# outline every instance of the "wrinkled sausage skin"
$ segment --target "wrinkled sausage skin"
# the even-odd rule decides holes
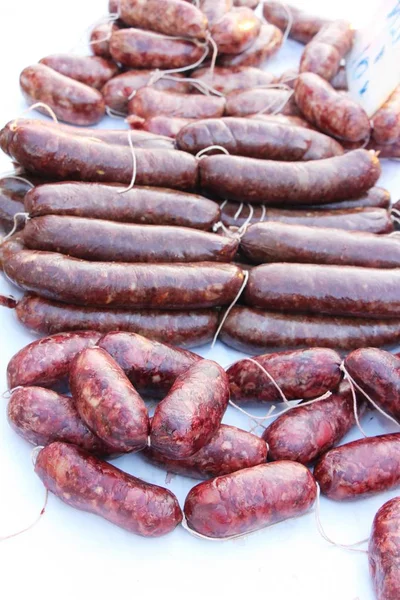
[[[266,60],[277,52],[282,45],[283,37],[281,31],[273,25],[266,23],[261,26],[260,33],[251,46],[243,52],[239,54],[227,54],[223,55],[218,58],[218,64],[224,67],[236,67],[240,66],[255,67],[261,67]]]
[[[368,547],[369,563],[370,573],[375,590],[377,600],[397,600],[400,596],[400,541],[399,537],[400,525],[400,496],[385,503],[379,510],[374,519]]]
[[[272,74],[257,68],[251,67],[224,67],[216,66],[212,74],[209,68],[198,68],[192,73],[191,77],[198,79],[211,86],[216,90],[226,95],[232,92],[255,88],[259,86],[272,84],[276,79]]]
[[[352,28],[349,22],[342,20],[338,20],[325,24],[306,46],[303,52],[300,63],[300,72],[311,72],[316,74],[329,81],[336,75],[339,69],[341,59],[349,52],[352,47],[355,32]]]
[[[289,11],[293,21],[289,31],[289,37],[302,43],[306,44],[318,33],[320,29],[328,23],[328,21],[319,17],[307,13],[293,6],[288,6]],[[284,32],[288,25],[288,11],[283,3],[269,0],[263,4],[263,13],[266,20],[278,27]]]
[[[225,99],[221,97],[198,94],[184,94],[168,91],[154,89],[152,86],[145,86],[137,91],[128,104],[128,111],[130,115],[136,115],[143,118],[154,117],[160,115],[164,115],[172,117],[202,119],[221,117],[224,113],[225,107]]]
[[[211,35],[218,47],[218,52],[222,54],[240,54],[250,47],[256,40],[261,30],[261,22],[251,9],[243,6],[238,8],[233,8],[223,16],[211,28]]]
[[[117,74],[119,70],[117,65],[112,61],[96,56],[79,56],[72,54],[52,54],[40,60],[40,64],[43,64],[66,76],[99,90],[113,77]]]

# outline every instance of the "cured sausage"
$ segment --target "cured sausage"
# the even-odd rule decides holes
[[[291,25],[288,36],[302,43],[306,44],[319,32],[321,28],[329,22],[325,19],[309,14],[302,10],[296,7],[287,5],[279,1],[268,1],[263,3],[263,13],[266,20],[276,26],[284,32],[288,28],[289,14],[291,18]]]
[[[308,313],[370,318],[393,318],[400,317],[400,269],[387,270],[347,266],[274,263],[255,267],[251,270],[244,296],[245,303],[256,308],[298,313]]]
[[[209,27],[210,27],[216,23],[227,13],[231,10],[232,6],[232,0],[200,0],[200,9],[205,15],[207,19]]]
[[[400,550],[399,537],[400,515],[400,498],[398,497],[385,503],[379,510],[375,516],[370,537],[368,550],[370,574],[374,585],[377,600],[396,600],[400,595],[400,582],[399,578],[400,566]]]
[[[261,22],[251,9],[244,7],[234,8],[221,17],[211,28],[211,35],[218,47],[218,52],[222,54],[238,54],[245,51],[254,43],[260,32],[261,28]]]
[[[204,191],[216,194],[220,197],[241,202],[270,205],[325,204],[334,201],[358,197],[365,192],[376,183],[381,173],[380,163],[376,155],[366,150],[355,150],[344,155],[316,161],[290,163],[281,161],[272,161],[221,155],[202,158],[199,165],[201,187]]]
[[[193,365],[184,373],[178,377],[167,395],[156,408],[151,424],[150,437],[150,446],[168,458],[179,459],[186,459],[197,452],[210,441],[220,427],[221,421],[228,404],[229,396],[229,383],[225,372],[216,362],[209,360],[201,360]]]
[[[182,513],[176,498],[169,490],[143,481],[126,473],[115,467],[92,456],[82,449],[72,445],[59,442],[54,442],[40,451],[35,464],[35,471],[48,489],[66,503],[75,508],[96,514],[133,533],[148,537],[158,537],[170,532],[182,521]],[[74,472],[74,478],[69,475]]]
[[[92,262],[71,258],[57,253],[28,250],[22,250],[9,258],[4,265],[4,271],[8,278],[23,289],[37,293],[45,298],[85,306],[133,309],[182,309],[205,308],[230,304],[236,296],[243,282],[244,275],[240,268],[230,264],[203,263],[149,264],[139,264]]]
[[[373,125],[373,131],[372,135],[375,142],[383,145],[388,144],[392,144],[398,141],[400,137],[400,86],[398,86],[388,99],[372,117]]]
[[[32,218],[47,215],[65,215],[98,219],[106,219],[128,223],[137,223],[151,225],[166,225],[188,227],[203,230],[209,230],[220,218],[220,209],[216,203],[201,196],[167,189],[136,186],[123,194],[119,194],[120,187],[108,184],[82,183],[71,182],[42,185],[31,190],[25,197],[25,208]]]
[[[106,351],[97,347],[83,349],[71,362],[69,378],[70,388],[79,414],[83,420],[94,433],[107,444],[122,452],[135,452],[143,449],[147,444],[149,429],[149,417],[143,400],[131,384],[121,368]]]
[[[42,59],[38,62],[47,66],[61,74],[94,88],[99,90],[113,77],[119,72],[118,66],[113,61],[97,56],[80,56],[72,54],[53,54]]]
[[[102,23],[94,27],[92,31],[91,31],[89,44],[91,49],[95,55],[105,58],[111,58],[110,47],[110,39],[113,32],[120,29],[119,23],[115,22],[109,22],[105,23]]]
[[[322,494],[334,500],[345,500],[389,490],[400,484],[400,434],[394,433],[365,438],[334,448],[321,457],[314,470],[314,476],[320,487]]]
[[[284,89],[264,88],[260,87],[231,93],[227,96],[225,113],[229,116],[245,117],[257,113],[281,113],[285,115],[299,115],[299,111],[293,97],[293,91]]]
[[[216,90],[226,95],[232,92],[256,88],[256,87],[268,85],[276,81],[276,77],[270,73],[254,67],[232,67],[232,68],[216,66],[211,75],[210,68],[199,68],[192,73],[191,77],[198,79],[211,86]]]
[[[306,128],[307,129],[315,129],[304,119],[298,116],[293,115],[273,114],[267,114],[262,113],[258,114],[248,115],[247,118],[255,119],[264,121],[269,122],[273,121],[288,125]]]
[[[281,31],[273,25],[267,23],[262,26],[259,34],[250,47],[240,54],[227,54],[223,55],[218,58],[218,64],[224,67],[235,67],[239,66],[258,67],[262,66],[267,59],[278,51],[282,44],[283,38]]]
[[[171,138],[175,138],[179,131],[188,124],[193,122],[196,119],[162,116],[164,115],[151,117],[144,119],[135,115],[129,115],[126,120],[130,127],[135,130],[144,130],[152,133],[170,137]]]
[[[300,73],[307,72],[315,73],[328,81],[330,81],[337,73],[339,69],[341,60],[352,48],[355,32],[350,23],[344,20],[337,20],[328,23],[322,27],[306,46],[303,52],[300,63]]]
[[[240,360],[230,367],[227,371],[232,399],[239,403],[252,402],[272,402],[281,400],[281,395],[277,388],[278,385],[288,400],[317,398],[328,391],[337,389],[342,378],[340,369],[341,359],[337,352],[323,348],[309,348],[311,349],[275,353],[258,356],[251,361],[246,359]],[[276,386],[267,376],[253,361],[257,362],[264,369],[269,373],[276,383]]]
[[[339,210],[344,210],[358,208],[372,208],[370,207],[389,209],[391,202],[391,197],[389,191],[381,187],[375,186],[371,188],[363,195],[358,198],[331,203],[321,206],[317,205],[309,207],[305,207],[305,210],[324,210],[328,211]]]
[[[316,498],[316,486],[313,476],[305,466],[289,461],[281,461],[275,463],[256,466],[198,484],[190,491],[185,501],[184,511],[189,527],[203,535],[210,537],[219,538],[248,533],[287,519],[302,515],[311,508]]]
[[[18,179],[5,177],[0,179],[0,224],[9,229],[13,226],[15,214],[24,212],[24,196],[31,187],[28,182],[25,182]]]
[[[65,76],[42,64],[26,67],[20,74],[20,86],[25,98],[30,105],[39,102],[49,105],[59,119],[77,125],[92,125],[100,121],[105,113],[105,106],[103,98],[100,92],[80,82]],[[38,107],[39,112],[48,113],[42,108]]]
[[[314,131],[291,126],[272,121],[228,117],[219,119],[209,119],[197,121],[184,127],[177,135],[176,142],[179,149],[195,154],[207,147],[215,145],[222,146],[231,154],[263,159],[271,159],[292,161],[307,160],[315,160],[343,154],[343,150],[341,146],[329,137]]]
[[[144,449],[144,455],[147,460],[168,471],[196,479],[205,479],[223,475],[265,463],[267,458],[267,446],[263,440],[252,434],[232,426],[221,425],[217,432],[210,441],[198,452],[189,458],[178,460],[167,458],[152,448]]]
[[[181,94],[161,90],[157,90],[151,87],[141,87],[128,103],[128,112],[143,118],[147,118],[162,115],[173,117],[188,118],[193,118],[197,119],[204,118],[220,117],[224,114],[225,106],[225,99],[220,97],[197,94]]]
[[[7,366],[7,378],[9,389],[13,389],[19,386],[40,386],[49,387],[68,376],[71,362],[77,353],[86,348],[95,346],[102,335],[94,331],[76,331],[78,332],[64,333],[50,336],[33,342],[24,347],[12,357]]]
[[[322,316],[316,315],[301,315],[276,313],[253,309],[246,307],[235,307],[230,313],[221,331],[220,338],[227,345],[240,351],[256,354],[277,348],[299,348],[315,346],[331,348],[344,351],[351,350],[365,346],[383,346],[397,343],[400,335],[400,319],[382,320],[360,318],[354,319]]]

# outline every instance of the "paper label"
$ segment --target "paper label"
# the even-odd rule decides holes
[[[346,67],[350,96],[361,105],[370,117],[378,110],[400,83],[400,0],[385,0],[380,2],[379,10],[374,17],[369,26],[356,31],[354,46],[346,59]]]

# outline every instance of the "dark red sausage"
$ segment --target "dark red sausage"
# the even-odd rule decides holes
[[[253,359],[270,374],[288,400],[305,399],[311,399],[322,395],[328,391],[336,390],[342,378],[342,374],[340,370],[341,358],[335,351],[323,348],[311,348],[304,350],[282,352],[258,356]],[[281,400],[281,395],[277,388],[263,371],[252,362],[246,359],[238,361],[227,370],[229,381],[231,397],[236,402],[270,402]]]
[[[39,102],[49,105],[59,119],[77,125],[92,125],[98,122],[105,115],[105,106],[103,98],[100,92],[84,84],[65,76],[42,64],[37,64],[24,69],[20,76],[20,86],[25,98],[30,105]],[[48,114],[43,108],[38,108],[39,111]]]
[[[111,332],[101,338],[98,345],[103,349],[119,364],[133,385],[141,394],[150,396],[152,398],[163,398],[169,391],[177,378],[187,371],[192,365],[201,360],[200,356],[189,351],[152,341],[134,333],[122,332]]]
[[[128,112],[135,115],[145,118],[163,115],[172,117],[193,118],[207,118],[220,117],[224,114],[225,106],[225,98],[214,96],[210,96],[199,94],[183,94],[154,89],[153,87],[147,86],[138,90],[128,104]]]
[[[292,460],[306,465],[313,461],[335,445],[345,436],[355,423],[353,400],[350,388],[347,384],[342,384],[339,390],[330,397],[326,399],[307,406],[300,404],[285,414],[277,418],[264,432],[262,437],[268,443],[270,460]]]
[[[112,61],[96,56],[80,56],[72,54],[53,54],[41,59],[39,62],[66,76],[99,90],[104,86],[106,82],[116,75],[119,71],[118,66]]]
[[[129,115],[126,120],[132,130],[142,130],[163,136],[167,136],[171,138],[175,138],[179,131],[188,124],[196,121],[194,119],[175,117],[170,117],[162,115],[151,117],[145,119],[134,115]]]
[[[209,360],[201,360],[190,367],[187,371],[177,378],[168,394],[156,408],[151,424],[150,437],[150,446],[168,458],[179,459],[186,459],[197,452],[210,441],[220,427],[221,421],[228,404],[229,396],[229,383],[224,370],[216,362]]]
[[[211,28],[211,35],[218,47],[218,52],[222,54],[239,54],[249,48],[255,41],[261,30],[261,22],[251,9],[243,6],[238,8],[233,8],[223,16]]]
[[[379,510],[375,516],[370,537],[368,551],[370,572],[375,590],[377,600],[397,600],[400,596],[400,543],[399,539],[400,521],[400,498],[398,497],[385,503]]]
[[[203,535],[210,537],[219,538],[248,533],[287,519],[302,515],[311,508],[316,498],[316,486],[313,476],[305,466],[289,461],[282,461],[275,463],[256,466],[198,484],[189,493],[185,502],[184,511],[189,527]]]
[[[319,31],[306,46],[303,52],[300,63],[300,72],[310,72],[318,74],[329,82],[335,76],[339,69],[341,59],[349,52],[352,47],[355,32],[349,22],[342,20],[337,20],[329,23],[322,27]]]
[[[255,354],[275,348],[298,348],[314,346],[333,348],[340,350],[351,350],[364,346],[380,346],[397,344],[400,336],[400,319],[382,320],[359,318],[355,319],[347,318],[330,317],[315,315],[301,315],[276,313],[241,307],[235,307],[228,316],[220,335],[220,339],[229,346],[241,351]]]
[[[152,448],[145,449],[144,454],[146,459],[153,463],[170,472],[197,479],[205,479],[223,475],[265,463],[267,458],[267,446],[262,439],[246,431],[227,425],[221,425],[214,437],[198,452],[185,460],[178,460],[167,458]]]
[[[77,306],[48,300],[29,294],[19,302],[16,308],[16,315],[19,321],[32,331],[44,334],[52,334],[67,331],[91,329],[96,327],[98,331],[103,333],[119,331],[134,332],[159,342],[185,347],[196,347],[209,343],[213,338],[218,324],[218,312],[213,309],[209,309],[186,311],[167,311],[143,310],[134,312],[115,309],[103,309],[87,306]]]
[[[96,345],[101,335],[94,331],[78,331],[69,333],[63,333],[40,339],[29,344],[23,348],[12,357],[7,366],[7,379],[9,388],[13,389],[18,386],[24,386],[28,385],[51,386],[68,376],[71,362],[75,356],[82,350]]]
[[[289,33],[289,37],[305,44],[311,40],[328,21],[319,17],[309,14],[302,10],[296,7],[287,5],[279,2],[269,0],[263,4],[263,12],[265,19],[278,27],[284,32],[287,28],[290,13],[292,21]]]
[[[314,131],[282,124],[277,122],[231,117],[201,120],[185,126],[178,134],[176,138],[177,147],[183,150],[195,154],[208,146],[217,145],[224,147],[231,154],[256,158],[288,161],[315,160],[343,154],[343,150],[341,146],[329,137]]]
[[[65,182],[39,186],[30,191],[25,198],[25,208],[32,218],[45,215],[65,215],[98,219],[106,219],[128,223],[135,223],[151,225],[166,225],[188,227],[203,230],[209,230],[220,218],[220,209],[216,203],[203,197],[169,189],[136,186],[127,192],[119,194],[120,186],[104,184]]]
[[[377,155],[366,150],[355,150],[344,155],[316,161],[290,163],[281,161],[270,161],[221,155],[202,158],[199,164],[201,186],[203,190],[231,200],[243,201],[257,204],[282,205],[327,203],[338,200],[357,197],[364,193],[376,183],[381,173],[381,169]]]
[[[340,446],[327,452],[318,462],[314,470],[314,475],[321,489],[322,494],[334,500],[345,500],[377,493],[392,489],[400,483],[400,434],[395,433],[365,438]]]
[[[398,142],[400,137],[400,86],[398,86],[388,99],[372,117],[373,125],[373,133],[372,133],[374,142],[384,145]]]
[[[191,77],[198,79],[211,86],[216,90],[226,95],[232,92],[255,88],[273,83],[277,79],[272,74],[257,68],[249,67],[235,67],[229,68],[216,66],[211,76],[210,68],[200,68],[194,71]]]
[[[218,58],[218,64],[224,67],[236,67],[240,66],[257,67],[261,67],[266,60],[277,52],[282,45],[283,37],[281,31],[273,25],[266,23],[262,25],[258,36],[249,48],[239,54],[224,54]]]
[[[292,90],[259,87],[242,91],[233,92],[228,95],[226,99],[226,115],[231,116],[244,117],[258,113],[281,113],[284,115],[299,115],[299,111],[294,99]]]
[[[158,226],[120,223],[104,220],[66,216],[49,215],[30,219],[26,224],[23,235],[26,247],[32,249],[59,252],[63,254],[88,260],[133,263],[149,262],[158,263],[186,263],[206,261],[231,262],[238,248],[238,238],[231,238],[183,227]]]
[[[182,513],[176,498],[169,490],[143,481],[124,472],[117,468],[94,457],[75,446],[58,442],[54,442],[39,452],[34,470],[48,489],[66,503],[75,508],[96,514],[133,533],[148,537],[157,537],[171,532],[182,521]]]

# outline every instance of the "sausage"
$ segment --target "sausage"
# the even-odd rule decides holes
[[[226,99],[226,107],[225,111],[226,115],[242,117],[252,115],[255,113],[279,112],[285,115],[299,115],[299,111],[293,97],[293,91],[284,89],[264,88],[259,87],[242,91],[234,92],[230,93]]]
[[[329,451],[319,459],[314,470],[314,476],[320,487],[322,494],[334,500],[340,501],[373,494],[389,490],[400,484],[400,434],[393,433],[365,438],[345,444]]]
[[[28,220],[24,230],[24,242],[27,248],[39,250],[59,252],[73,257],[94,261],[133,263],[149,262],[158,263],[186,263],[208,261],[227,263],[231,262],[236,253],[239,243],[238,238],[225,237],[215,234],[182,227],[159,226],[119,223],[111,221],[65,216],[48,215]]]
[[[312,207],[312,210],[327,210],[331,211],[336,210],[344,210],[356,208],[382,208],[388,210],[391,204],[391,197],[389,191],[381,187],[375,186],[371,188],[363,195],[358,198],[336,202],[321,206],[317,205],[309,207],[305,207],[305,211]]]
[[[315,160],[343,154],[343,150],[341,146],[329,137],[314,131],[270,121],[232,117],[227,117],[219,119],[210,119],[197,121],[184,127],[177,135],[176,142],[179,149],[195,154],[206,147],[216,145],[224,147],[231,154],[263,159],[271,159],[292,161],[307,160]]]
[[[223,475],[265,463],[267,458],[267,446],[263,440],[252,434],[232,426],[221,425],[217,432],[210,441],[194,455],[184,460],[178,460],[165,457],[157,451],[151,448],[145,449],[143,453],[146,459],[167,471],[196,479],[205,479]]]
[[[72,359],[82,350],[96,345],[102,334],[92,331],[76,331],[76,332],[56,334],[33,342],[24,347],[12,357],[7,366],[7,378],[9,389],[13,389],[19,386],[38,386],[49,387],[68,376]]]
[[[49,491],[53,493],[70,506],[95,514],[133,533],[148,537],[157,537],[171,532],[182,521],[182,513],[176,498],[169,490],[143,481],[89,454],[84,450],[72,445],[59,442],[54,442],[40,451],[37,457],[35,471]]]
[[[107,219],[129,223],[137,223],[151,225],[166,225],[188,227],[203,230],[209,230],[220,218],[220,209],[216,203],[201,196],[168,189],[144,187],[136,186],[127,192],[119,194],[119,186],[105,184],[64,182],[54,184],[42,185],[31,190],[25,197],[25,208],[32,218],[47,215],[65,215],[98,219]]]
[[[253,309],[246,307],[235,307],[228,316],[219,337],[225,344],[242,352],[257,354],[276,348],[298,348],[314,346],[333,348],[340,350],[351,350],[364,346],[375,346],[392,345],[397,343],[400,335],[400,319],[381,320],[361,318],[356,319],[332,317],[316,315],[301,315],[276,313]]]
[[[359,149],[343,155],[315,161],[295,162],[271,161],[222,155],[206,157],[199,162],[200,181],[203,191],[214,193],[223,198],[245,202],[270,205],[325,204],[333,201],[359,197],[377,182],[381,173],[380,163],[376,155],[366,150]]]
[[[191,490],[185,500],[184,511],[189,527],[201,534],[209,537],[222,538],[251,532],[284,520],[302,515],[310,509],[316,498],[316,486],[313,476],[305,466],[289,461],[281,461],[275,463],[256,466],[200,483]]]
[[[228,404],[229,396],[229,383],[225,372],[216,362],[209,360],[202,360],[192,365],[188,370],[177,378],[168,394],[157,406],[151,423],[150,436],[150,446],[166,457],[176,459],[186,459],[197,452],[210,441],[220,427],[221,421]]]
[[[258,5],[259,4],[259,0],[233,0],[234,7],[235,6],[245,6],[254,10]]]
[[[241,240],[241,249],[247,258],[253,263],[257,264],[273,262],[282,262],[336,265],[347,265],[388,269],[400,267],[400,242],[395,238],[388,236],[352,231],[296,225],[274,222],[269,222],[251,225]],[[24,231],[24,240],[27,234],[28,222]]]
[[[337,90],[342,90],[347,91],[348,89],[348,85],[347,74],[345,66],[341,66],[336,74],[332,79],[330,83],[333,88]]]
[[[400,498],[398,497],[387,501],[379,510],[375,516],[369,541],[368,553],[370,574],[374,585],[377,600],[396,600],[400,595],[400,582],[399,578],[400,560],[399,530],[400,520]]]
[[[51,68],[61,74],[99,90],[113,77],[119,72],[118,66],[113,61],[97,56],[79,56],[72,54],[53,54],[42,59],[38,62]]]
[[[400,269],[387,270],[383,269],[330,265],[274,263],[258,266],[251,270],[244,296],[245,303],[256,308],[286,312],[320,314],[339,316],[378,318],[395,318],[400,316]]]
[[[6,177],[0,179],[0,224],[9,229],[13,226],[15,214],[24,212],[24,198],[26,193],[31,187],[29,184],[22,181]]]
[[[384,145],[387,144],[392,144],[398,141],[400,137],[400,86],[398,86],[386,101],[372,117],[373,125],[373,132],[372,134],[374,142]]]
[[[101,338],[98,345],[110,355],[123,370],[135,388],[140,394],[149,396],[153,399],[161,399],[167,395],[178,376],[182,375],[193,365],[201,359],[197,354],[155,341],[152,341],[134,333],[122,332],[111,332]]]
[[[152,309],[186,310],[196,308],[206,308],[228,304],[234,300],[243,282],[243,271],[234,265],[212,263],[138,264],[91,262],[67,257],[57,253],[28,250],[22,250],[9,258],[4,265],[4,272],[10,280],[23,289],[53,300],[86,306],[133,309],[145,308]]]
[[[149,429],[149,418],[144,401],[132,385],[121,368],[107,352],[100,347],[83,349],[73,360],[70,367],[69,382],[72,395],[75,401],[78,412],[82,419],[95,434],[107,444],[121,452],[135,452],[143,449],[147,444]]]
[[[339,69],[341,60],[352,48],[355,32],[349,22],[344,20],[335,20],[323,26],[306,46],[303,52],[300,63],[300,73],[307,72],[314,73],[329,81],[336,75]]]
[[[267,442],[269,449],[269,458],[274,461],[291,460],[307,465],[315,460],[335,445],[348,433],[355,423],[353,400],[350,388],[345,382],[336,393],[324,400],[307,406],[299,405],[276,419],[264,432],[262,437]]]
[[[105,106],[103,98],[100,92],[84,84],[65,76],[42,64],[26,67],[20,74],[20,86],[26,101],[30,104],[41,102],[48,105],[55,113],[59,119],[77,125],[92,125],[100,121],[105,113]],[[42,108],[37,108],[41,112],[48,113]]]
[[[232,7],[232,0],[200,0],[200,10],[203,12],[207,19],[209,27],[213,26],[216,23],[227,13],[229,12]]]
[[[198,62],[205,53],[204,46],[195,43],[185,39],[170,39],[161,34],[132,28],[127,29],[123,29],[113,32],[110,39],[110,52],[113,59],[127,67],[132,68],[155,69],[175,69],[189,66]]]
[[[245,51],[254,43],[260,32],[261,28],[261,22],[251,9],[244,7],[234,7],[222,17],[211,28],[211,35],[218,47],[218,53],[225,54],[238,54]]]
[[[266,60],[277,52],[282,45],[283,37],[281,31],[273,25],[266,23],[263,24],[257,37],[250,47],[240,54],[227,54],[223,55],[218,58],[218,64],[224,67],[236,67],[240,66],[257,67],[261,67]]]
[[[22,387],[15,390],[11,395],[7,410],[8,421],[11,426],[22,438],[35,445],[46,445],[58,441],[74,444],[93,454],[106,455],[116,453],[115,449],[108,446],[89,430],[80,417],[77,411],[74,400],[69,396],[59,394],[51,390],[39,387]]]
[[[272,122],[271,121],[280,123],[304,128],[308,129],[315,130],[315,128],[309,124],[306,120],[298,116],[293,115],[275,114],[267,114],[261,113],[259,114],[247,115],[247,118],[260,120],[268,122]]]
[[[7,241],[3,241],[0,245],[0,267],[2,271],[4,269],[4,265],[10,258],[10,257],[21,251],[24,247],[21,232],[17,232],[9,237]],[[8,303],[4,304],[4,300],[2,305],[8,307]]]
[[[152,30],[170,36],[182,36],[203,39],[206,37],[207,27],[207,18],[199,9],[190,3],[179,0],[120,0],[119,7],[119,15],[122,21],[128,25],[146,30]]]
[[[224,114],[225,106],[225,99],[220,97],[197,94],[180,94],[161,90],[157,90],[151,87],[142,87],[128,103],[128,112],[137,116],[145,118],[163,115],[172,117],[189,118],[205,118],[220,117]]]
[[[113,32],[120,29],[120,22],[109,22],[105,23],[102,23],[94,27],[91,32],[90,37],[89,45],[94,54],[107,59],[111,58],[110,47],[110,39]]]
[[[218,324],[218,312],[212,309],[208,309],[189,311],[161,311],[143,310],[134,312],[114,309],[100,309],[88,306],[76,306],[52,301],[28,294],[17,304],[16,313],[18,320],[30,330],[43,334],[52,334],[67,331],[91,329],[95,328],[100,332],[124,331],[137,333],[156,341],[163,342],[185,347],[196,347],[209,343],[213,338]]]
[[[110,79],[104,86],[102,90],[106,106],[118,112],[128,114],[128,103],[132,92],[146,85],[155,72],[154,70],[144,69],[138,69],[136,70],[128,71]],[[173,78],[182,79],[182,81],[177,81],[166,78],[161,78],[153,84],[154,88],[182,93],[190,92],[191,86],[183,80],[183,75],[176,73]]]
[[[176,138],[176,136],[182,128],[188,124],[196,120],[194,119],[163,116],[163,115],[151,117],[144,119],[135,115],[129,115],[126,120],[132,130],[144,130],[156,134],[172,138]]]
[[[399,358],[386,351],[375,348],[361,348],[354,351],[347,356],[345,360],[345,366],[350,375],[356,382],[383,410],[391,415],[396,419],[400,419],[400,363]]]
[[[286,5],[279,1],[270,1],[263,3],[263,15],[266,20],[276,26],[284,32],[288,26],[288,18],[290,13],[292,21],[288,36],[302,43],[306,44],[319,32],[321,28],[329,22],[325,19],[309,14],[297,7]]]
[[[120,146],[109,146],[94,139],[84,138],[67,134],[63,131],[31,124],[21,124],[15,128],[9,146],[11,156],[29,170],[40,175],[45,175],[56,180],[79,180],[117,182],[125,185],[131,182],[133,170],[131,148]],[[173,150],[135,148],[137,168],[136,184],[189,190],[195,187],[197,179],[197,163],[193,156]]]
[[[320,130],[330,135],[346,141],[355,142],[365,140],[369,137],[371,128],[368,116],[360,104],[350,98],[335,91],[329,83],[314,73],[301,73],[295,84],[295,98],[298,106],[307,119]]]
[[[258,356],[253,359],[270,374],[285,396],[289,400],[317,398],[328,391],[337,389],[342,378],[340,368],[341,358],[335,351],[323,348],[310,348],[305,350],[290,351]],[[249,402],[272,402],[281,400],[281,396],[277,388],[262,370],[249,360],[243,358],[227,369],[227,375],[229,379],[231,398],[236,402],[244,403]]]
[[[276,81],[275,75],[254,67],[233,67],[231,68],[216,66],[212,74],[209,68],[201,68],[197,69],[192,73],[191,77],[198,79],[211,86],[216,90],[226,95],[232,92],[241,91],[271,84]]]

